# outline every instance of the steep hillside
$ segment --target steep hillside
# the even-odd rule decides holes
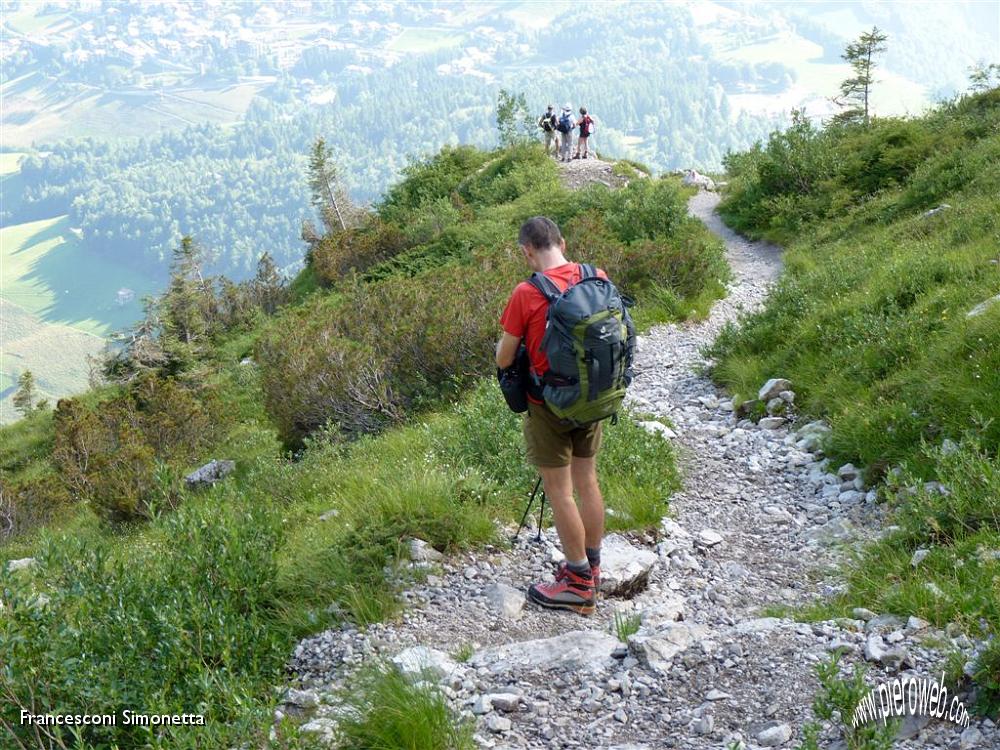
[[[493,383],[490,351],[504,297],[526,270],[512,247],[520,221],[543,211],[564,225],[573,257],[604,265],[636,299],[642,325],[702,314],[728,277],[721,245],[684,211],[685,193],[673,179],[637,179],[617,191],[598,184],[573,192],[561,186],[556,166],[532,147],[492,153],[456,147],[409,168],[407,177],[355,228],[325,237],[312,247],[307,268],[288,290],[275,283],[263,262],[256,278],[239,286],[199,276],[196,246],[186,242],[175,252],[173,282],[121,354],[107,365],[110,384],[1,430],[4,559],[21,561],[1,570],[0,655],[4,737],[56,747],[71,736],[65,729],[34,732],[18,723],[19,710],[81,712],[202,713],[206,726],[83,728],[83,746],[224,747],[264,741],[295,639],[330,626],[362,627],[399,616],[402,590],[425,573],[406,565],[407,541],[416,536],[443,552],[503,545],[505,529],[516,520],[533,478],[522,458],[517,418],[507,411]],[[608,431],[601,467],[612,530],[655,528],[677,483],[672,448],[626,417]],[[182,481],[186,472],[213,457],[235,460],[234,474],[208,488]],[[278,726],[285,747],[310,747],[315,739],[297,740],[297,720]],[[387,686],[377,681],[353,697],[376,706]],[[407,702],[436,710],[422,689],[403,686]],[[432,730],[429,748],[444,744]]]

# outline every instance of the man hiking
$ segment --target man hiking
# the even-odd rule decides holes
[[[573,129],[577,126],[573,117],[571,105],[568,102],[563,108],[557,120],[556,128],[559,134],[559,161],[570,161],[571,158],[572,136]]]
[[[550,148],[555,142],[555,150],[558,154],[559,146],[556,129],[557,123],[557,117],[553,105],[549,104],[546,111],[538,120],[538,126],[543,132],[546,156],[550,153]]]
[[[566,559],[557,570],[555,582],[534,584],[528,588],[528,599],[548,608],[565,609],[584,615],[593,614],[600,573],[600,551],[604,528],[604,506],[596,472],[596,459],[602,440],[601,418],[613,415],[631,378],[630,364],[634,347],[634,330],[621,298],[602,270],[566,260],[566,244],[555,222],[540,216],[527,220],[520,229],[518,243],[533,277],[515,288],[500,319],[504,333],[496,346],[496,363],[501,370],[513,365],[522,341],[527,349],[533,386],[528,393],[528,409],[522,425],[528,460],[538,468]],[[562,352],[569,351],[572,359],[575,346],[571,339],[567,349],[560,350],[546,329],[564,327],[562,319],[555,320],[555,306],[579,308],[589,317],[575,330],[587,330],[597,344],[586,352],[586,362],[600,362],[600,377],[591,369],[589,386],[584,377],[572,379],[552,370],[548,353],[552,353],[563,370],[573,365]],[[559,417],[549,406],[549,397],[566,407],[567,418]],[[554,395],[561,389],[576,393],[575,402]],[[591,300],[594,311],[589,311],[583,297]],[[579,499],[579,508],[573,499],[574,489]]]

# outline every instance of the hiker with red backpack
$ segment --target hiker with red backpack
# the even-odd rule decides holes
[[[635,346],[635,330],[627,310],[628,304],[602,270],[566,260],[566,244],[555,222],[539,215],[523,223],[517,241],[533,276],[515,288],[500,319],[504,333],[496,346],[496,363],[502,373],[527,357],[528,385],[523,430],[528,460],[538,468],[546,500],[550,503],[565,559],[556,572],[554,581],[535,583],[528,588],[528,599],[543,607],[570,610],[585,616],[594,613],[600,580],[600,552],[604,526],[604,506],[596,470],[596,458],[602,442],[602,419],[615,418],[633,374],[631,367]],[[579,498],[579,508],[574,501],[574,490]]]
[[[581,117],[577,122],[579,132],[576,149],[572,159],[588,159],[588,140],[595,130],[595,124],[593,118],[589,115],[586,107],[581,107],[579,110]]]
[[[559,161],[563,162],[571,160],[572,135],[573,130],[576,126],[576,122],[572,114],[572,107],[568,102],[563,108],[557,120],[556,129],[559,134],[560,143],[559,154]]]

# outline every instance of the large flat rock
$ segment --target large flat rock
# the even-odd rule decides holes
[[[636,546],[619,534],[609,534],[603,540],[601,550],[601,592],[606,595],[630,598],[647,588],[651,570],[658,561],[658,557],[654,551]]]
[[[527,668],[564,671],[598,671],[610,664],[612,651],[620,644],[616,637],[606,632],[586,630],[577,630],[553,637],[505,644],[476,652],[467,663],[474,668],[487,667],[494,673]]]

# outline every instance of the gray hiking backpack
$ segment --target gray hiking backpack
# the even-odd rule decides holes
[[[551,368],[540,378],[533,374],[534,395],[541,398],[553,413],[565,422],[580,426],[615,416],[633,376],[632,366],[636,337],[633,323],[627,309],[631,302],[622,296],[610,280],[598,277],[594,266],[580,263],[581,280],[561,292],[554,282],[542,273],[534,273],[528,282],[544,295],[548,303],[545,333],[539,348],[547,357]]]

